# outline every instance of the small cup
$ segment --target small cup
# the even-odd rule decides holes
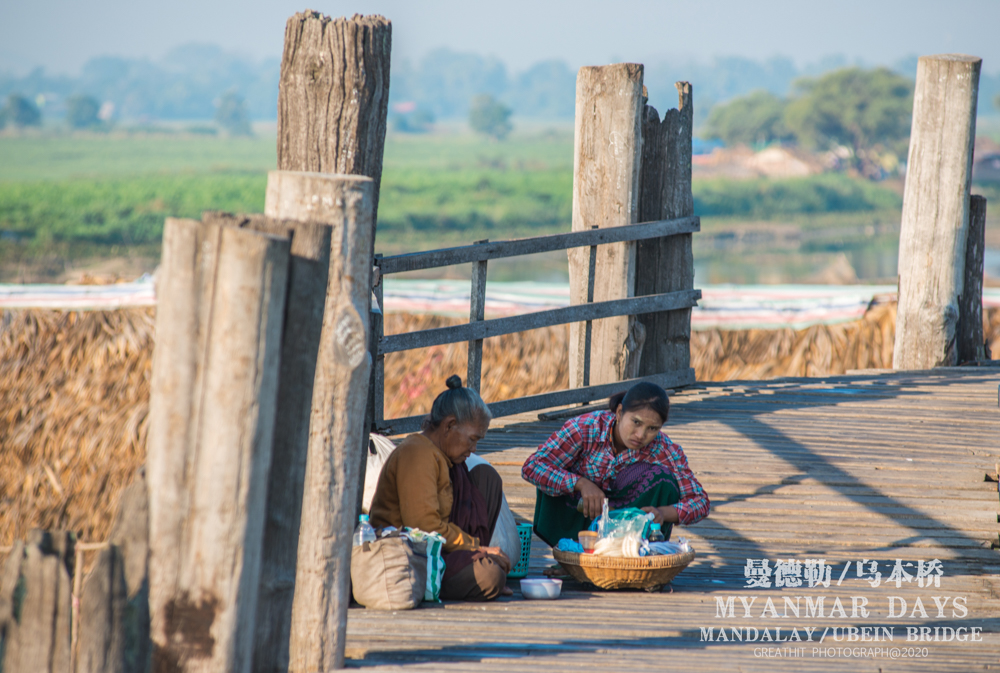
[[[582,531],[578,533],[578,540],[586,553],[592,553],[592,552],[596,545],[598,540],[598,533],[594,531]]]

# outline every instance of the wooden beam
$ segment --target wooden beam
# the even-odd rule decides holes
[[[577,76],[572,231],[584,231],[596,225],[600,228],[618,227],[636,223],[641,155],[641,126],[644,101],[642,81],[643,65],[628,63],[606,66],[580,68]],[[606,383],[623,379],[629,356],[626,346],[634,319],[622,316],[597,321],[593,324],[590,369],[590,383]],[[634,286],[635,243],[619,243],[604,246],[598,250],[595,283],[595,302],[632,297]],[[587,300],[587,250],[574,249],[569,252],[571,304],[582,304]],[[569,330],[570,387],[580,387],[584,378],[585,325],[573,324]]]
[[[291,16],[286,23],[278,96],[277,166],[280,170],[362,175],[373,179],[373,227],[376,222],[386,129],[390,78],[391,22],[379,15],[332,19],[317,12],[308,10]]]
[[[958,363],[981,361],[990,359],[985,353],[985,339],[983,330],[982,295],[984,268],[985,234],[987,199],[979,195],[971,195],[970,200],[969,230],[966,245],[963,291],[959,303],[958,344]]]
[[[965,259],[969,217],[969,192],[971,178],[979,78],[982,61],[977,57],[950,54],[920,57],[918,64],[901,225],[899,256],[899,291],[893,367],[906,370],[955,365],[958,359],[957,328],[959,317],[958,297],[963,293]]]
[[[156,343],[153,359],[147,465],[150,525],[150,604],[155,670],[247,672],[251,666],[268,475],[274,427],[290,246],[289,239],[236,228],[168,218],[165,225],[158,297]]]
[[[693,216],[681,218],[646,222],[624,226],[602,229],[596,227],[574,232],[486,243],[382,257],[380,267],[383,275],[475,262],[554,251],[565,250],[576,247],[592,246],[693,233],[700,230],[700,218]]]
[[[327,223],[333,227],[330,263],[312,399],[308,446],[289,646],[289,671],[298,672],[326,670],[343,667],[350,575],[351,542],[368,431],[365,422],[371,361],[368,350],[369,304],[371,291],[374,182],[369,178],[350,175],[331,175],[279,171],[270,179],[266,211],[271,217]]]
[[[639,203],[639,220],[682,218],[693,215],[692,166],[693,94],[691,83],[677,81],[678,107],[667,111],[661,123],[656,108],[646,105],[643,127],[642,170]],[[691,234],[638,241],[636,255],[635,296],[690,290],[694,288],[694,269]],[[645,339],[639,369],[641,375],[688,369],[690,365],[690,308],[642,315],[638,320],[645,328]]]
[[[684,291],[571,306],[451,326],[385,336],[382,340],[379,352],[383,354],[464,341],[478,340],[560,324],[571,324],[575,321],[600,320],[610,317],[634,315],[669,310],[678,310],[694,306],[701,295],[701,290]]]

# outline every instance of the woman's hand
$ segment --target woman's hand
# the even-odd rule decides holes
[[[595,519],[601,515],[603,507],[603,502],[606,496],[604,492],[595,484],[587,478],[579,477],[573,490],[580,492],[583,506],[582,514],[589,519]]]
[[[481,547],[480,549],[485,552],[490,558],[504,569],[504,571],[509,573],[512,567],[513,567],[510,558],[498,547]]]
[[[654,507],[648,506],[640,508],[645,512],[654,514],[653,523],[679,523],[679,518],[675,506]]]

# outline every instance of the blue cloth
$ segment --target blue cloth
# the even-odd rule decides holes
[[[584,553],[584,550],[581,544],[568,538],[564,538],[559,540],[557,547],[560,551],[576,553]]]

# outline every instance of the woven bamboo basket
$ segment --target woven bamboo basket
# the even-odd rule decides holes
[[[668,555],[662,555],[634,558],[623,558],[566,552],[553,548],[553,557],[569,574],[580,582],[589,583],[605,589],[644,589],[648,591],[656,591],[669,582],[690,564],[695,557],[694,551]]]

